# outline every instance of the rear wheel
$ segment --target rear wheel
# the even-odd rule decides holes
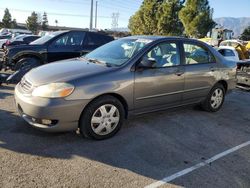
[[[202,104],[203,109],[209,112],[217,112],[222,106],[224,102],[225,94],[225,89],[222,84],[216,84],[212,89],[208,95],[206,99]]]
[[[29,70],[38,66],[42,64],[40,62],[37,58],[29,57],[27,58],[23,58],[19,60],[18,61],[15,67],[15,71],[17,71],[21,69],[29,69]]]
[[[124,120],[125,114],[124,108],[120,101],[114,97],[112,96],[104,96],[95,100],[88,105],[84,111],[81,117],[79,122],[80,126],[80,130],[82,134],[86,137],[90,137],[99,140],[105,139],[114,136],[120,129]]]

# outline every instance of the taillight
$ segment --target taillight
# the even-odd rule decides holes
[[[10,40],[7,40],[5,44],[6,44],[6,46],[10,44]]]

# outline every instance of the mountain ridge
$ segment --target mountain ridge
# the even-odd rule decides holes
[[[221,17],[219,18],[215,18],[214,21],[218,24],[222,26],[227,29],[230,29],[234,31],[234,37],[239,37],[246,27],[250,26],[250,17],[238,17],[240,18],[232,17]]]

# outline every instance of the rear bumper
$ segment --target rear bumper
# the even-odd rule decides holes
[[[18,84],[15,89],[15,100],[18,111],[21,117],[27,122],[34,127],[45,131],[52,132],[59,132],[72,131],[77,130],[78,126],[78,122],[80,118],[82,112],[86,105],[88,104],[89,100],[76,100],[54,99],[48,99],[30,96],[26,96],[21,93],[17,90]],[[50,120],[54,123],[48,124],[44,124],[41,120]]]

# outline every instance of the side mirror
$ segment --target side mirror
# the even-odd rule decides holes
[[[151,69],[155,67],[153,66],[157,63],[155,59],[153,58],[144,58],[146,59],[142,59],[140,63],[138,64],[137,69],[138,71],[142,71],[146,69]]]

